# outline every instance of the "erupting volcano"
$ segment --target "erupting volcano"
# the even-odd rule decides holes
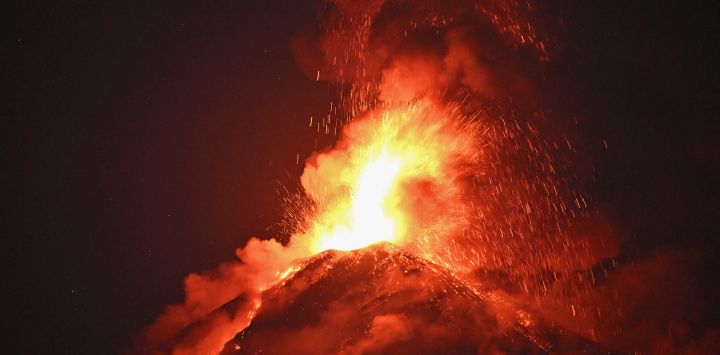
[[[507,353],[540,354],[548,352],[597,353],[607,351],[579,337],[547,325],[541,325],[527,313],[498,302],[489,290],[479,291],[472,285],[457,278],[447,270],[386,243],[380,243],[350,252],[328,251],[304,261],[301,268],[263,294],[262,306],[250,325],[224,346],[223,354],[291,353],[312,354],[446,354]],[[231,308],[223,311],[232,313]],[[232,302],[225,307],[232,308]]]
[[[531,22],[532,6],[517,1],[373,1],[321,2],[321,22],[299,33],[291,45],[302,69],[317,80],[325,80],[338,89],[338,100],[326,117],[309,119],[309,126],[320,135],[338,135],[336,144],[309,157],[301,178],[302,192],[285,196],[288,239],[253,240],[236,252],[240,260],[223,265],[216,271],[186,278],[186,304],[171,306],[145,332],[138,351],[182,354],[237,353],[298,354],[429,353],[570,353],[608,351],[591,341],[595,328],[566,330],[533,313],[535,308],[592,318],[596,309],[574,302],[585,286],[572,282],[579,270],[595,262],[585,239],[571,235],[572,222],[588,213],[590,201],[573,170],[574,143],[539,104],[542,95],[535,83],[549,57],[547,40]]]

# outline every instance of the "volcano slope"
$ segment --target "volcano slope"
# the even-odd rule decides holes
[[[590,342],[566,332],[550,329],[530,329],[516,320],[509,320],[496,312],[491,300],[441,267],[403,251],[386,243],[348,252],[327,251],[304,262],[296,268],[294,273],[262,295],[262,304],[250,325],[225,344],[222,354],[479,354],[609,353]]]

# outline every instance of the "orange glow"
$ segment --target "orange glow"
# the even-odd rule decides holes
[[[383,241],[402,246],[411,242],[408,237],[444,224],[442,228],[447,229],[450,221],[446,218],[449,211],[439,211],[437,205],[427,205],[415,200],[424,198],[418,189],[412,189],[412,185],[421,182],[434,187],[433,195],[440,194],[457,199],[457,187],[454,178],[458,170],[452,163],[462,156],[474,151],[471,137],[473,130],[460,130],[455,120],[451,119],[449,114],[428,100],[415,104],[381,110],[356,120],[345,128],[345,140],[340,142],[335,150],[317,155],[306,167],[302,180],[306,191],[322,208],[318,214],[310,218],[309,229],[304,237],[308,238],[310,253],[314,254],[328,249],[349,250],[362,248],[371,244]],[[422,209],[434,208],[431,214]]]
[[[349,211],[345,209],[340,209],[347,216],[337,216],[341,218],[347,217],[349,223],[338,224],[318,241],[317,252],[330,249],[347,250],[357,249],[381,241],[393,242],[398,239],[396,221],[388,216],[386,202],[395,184],[402,166],[400,161],[389,156],[384,151],[379,157],[367,163],[358,176],[350,200],[346,203],[350,205]]]

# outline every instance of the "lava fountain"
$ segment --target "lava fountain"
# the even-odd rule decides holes
[[[320,208],[317,214],[310,216],[306,233],[293,237],[300,242],[307,239],[312,254],[331,249],[346,250],[357,249],[376,242],[386,241],[399,246],[409,245],[420,232],[437,234],[459,227],[465,219],[461,216],[457,207],[462,205],[459,182],[463,170],[478,160],[477,125],[469,121],[464,121],[455,113],[440,108],[429,99],[415,103],[391,108],[382,108],[356,120],[346,127],[343,139],[335,150],[317,155],[311,159],[301,179],[305,191]],[[425,199],[442,200],[442,204],[421,200]],[[456,208],[442,208],[451,205]]]

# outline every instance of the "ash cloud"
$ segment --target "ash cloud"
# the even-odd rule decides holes
[[[291,41],[291,47],[299,65],[309,77],[351,87],[351,101],[358,100],[370,106],[380,101],[405,101],[430,93],[439,95],[464,87],[487,99],[512,97],[519,100],[527,99],[538,74],[537,63],[547,56],[544,40],[529,21],[529,7],[514,1],[452,1],[440,3],[429,1],[359,1],[349,5],[342,2],[323,2],[321,22],[302,31]]]

